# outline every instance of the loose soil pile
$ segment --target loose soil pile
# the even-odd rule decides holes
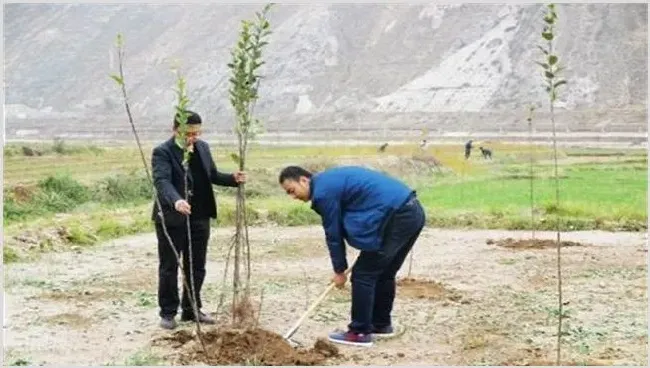
[[[441,283],[430,280],[418,280],[414,278],[402,278],[397,281],[397,292],[400,296],[404,296],[414,298],[441,301],[447,300],[466,304],[468,303],[457,290],[447,288]]]
[[[519,239],[507,238],[505,239],[496,241],[492,239],[489,239],[485,242],[489,245],[495,244],[494,245],[506,248],[513,249],[538,249],[557,248],[556,240],[544,239]],[[569,241],[561,241],[561,247],[587,246],[588,245],[577,242]]]
[[[34,196],[35,188],[22,185],[18,184],[13,187],[10,191],[13,196],[13,199],[17,202],[29,202],[32,198]]]
[[[311,160],[303,162],[303,166],[315,173],[316,172],[339,165],[358,165],[400,176],[417,175],[436,172],[440,173],[450,171],[450,169],[443,166],[442,162],[430,153],[422,152],[418,152],[409,157],[389,154],[383,154],[376,157],[365,157],[361,159],[348,157],[338,159],[336,163],[323,160]]]
[[[52,228],[44,228],[36,230],[29,230],[23,231],[19,234],[15,235],[8,239],[8,242],[20,249],[44,249],[46,248],[57,249],[61,248],[65,245],[71,243],[74,236],[69,228],[65,226],[56,226]],[[95,236],[90,236],[89,239],[90,239]]]
[[[204,352],[200,343],[192,331],[182,330],[161,339],[170,343],[172,347],[179,350],[175,357],[174,365],[195,365],[199,364],[218,365],[264,365],[275,366],[300,365],[304,366],[323,365],[327,359],[340,356],[337,347],[321,339],[317,340],[313,348],[307,349],[301,349],[293,348],[281,335],[258,328],[237,330],[233,329],[216,329],[203,331],[203,337],[207,351],[207,356]]]

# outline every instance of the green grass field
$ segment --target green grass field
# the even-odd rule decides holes
[[[592,167],[590,168],[571,168],[563,170],[565,176],[560,181],[562,215],[581,217],[595,217],[603,216],[611,218],[629,217],[641,220],[645,218],[647,177],[644,176],[645,171],[635,170],[607,170],[607,167]],[[452,184],[434,184],[422,188],[421,197],[427,207],[445,210],[454,210],[519,213],[528,209],[530,205],[530,180],[511,178],[488,178],[481,180],[469,181]],[[534,201],[549,211],[553,205],[555,198],[555,180],[551,177],[537,179],[534,184]]]
[[[250,223],[261,226],[272,223],[285,226],[319,224],[320,220],[307,204],[290,200],[277,184],[277,174],[286,164],[301,164],[313,170],[344,164],[367,165],[400,178],[415,188],[427,212],[428,225],[438,227],[531,229],[529,156],[531,147],[524,145],[491,143],[494,153],[494,160],[484,160],[475,154],[467,161],[463,159],[462,145],[431,146],[425,152],[414,146],[394,146],[379,154],[374,146],[348,147],[253,147],[248,162],[249,182],[247,188]],[[31,147],[42,151],[42,156],[24,156],[19,145],[5,146],[4,187],[5,262],[26,259],[41,252],[69,246],[85,246],[107,239],[152,230],[149,218],[151,211],[151,191],[136,146],[114,147],[76,146],[59,142]],[[559,209],[555,204],[552,152],[548,147],[534,147],[535,172],[534,191],[536,219],[535,228],[542,230],[554,229],[556,214],[560,216],[562,230],[622,230],[641,231],[647,229],[647,156],[645,150],[623,151],[574,149],[564,150],[558,155],[561,195]],[[215,226],[230,226],[234,220],[234,189],[216,187],[220,215]],[[236,164],[228,157],[233,148],[212,144],[213,156],[222,171],[232,171]],[[149,162],[151,146],[145,147],[145,157]]]

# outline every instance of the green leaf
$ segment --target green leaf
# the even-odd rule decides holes
[[[124,84],[123,79],[120,77],[116,75],[111,75],[110,77],[117,82],[120,86]]]
[[[538,45],[537,47],[541,50],[541,52],[545,54],[546,55],[550,54],[549,53],[547,50],[542,47],[543,46]]]
[[[557,63],[558,59],[559,58],[555,55],[549,55],[548,58],[548,63],[551,65],[555,65]]]
[[[118,48],[122,48],[124,44],[124,42],[123,35],[120,33],[118,33],[116,39],[116,44]]]
[[[561,80],[557,82],[556,82],[553,87],[556,88],[559,86],[566,84],[567,84],[567,81],[565,80]]]
[[[549,41],[553,40],[554,37],[552,33],[548,32],[543,32],[542,35],[543,38]]]
[[[546,76],[544,77],[551,79],[555,77],[554,74],[548,71],[545,71],[544,75]]]
[[[534,62],[537,64],[541,66],[545,69],[549,69],[551,67],[548,64],[539,62]]]
[[[240,159],[238,154],[233,152],[231,154],[230,152],[230,157],[236,165],[240,163]]]

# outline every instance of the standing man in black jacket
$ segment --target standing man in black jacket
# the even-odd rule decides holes
[[[200,292],[206,273],[205,267],[207,247],[210,235],[210,218],[216,218],[217,213],[212,184],[231,187],[236,187],[247,180],[244,172],[228,174],[219,172],[212,158],[208,144],[200,139],[202,118],[195,112],[187,111],[189,115],[187,121],[186,142],[180,137],[178,115],[175,116],[173,124],[173,137],[153,149],[152,160],[153,181],[162,207],[162,212],[167,230],[177,251],[181,255],[188,285],[191,285],[189,261],[186,216],[190,216],[192,256],[195,296],[199,313],[198,320],[202,323],[214,324],[216,320],[199,310],[202,306]],[[189,291],[183,287],[183,301],[179,301],[177,276],[178,272],[178,262],[164,233],[157,205],[154,201],[153,216],[158,241],[159,269],[158,303],[160,308],[161,326],[166,329],[174,329],[177,325],[175,319],[180,303],[182,310],[181,321],[195,320],[193,308],[188,296]],[[188,201],[185,200],[183,149],[185,143],[191,153],[188,163]]]

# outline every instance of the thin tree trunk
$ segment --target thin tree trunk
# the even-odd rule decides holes
[[[531,115],[529,125],[529,133],[530,155],[530,168],[529,172],[530,176],[530,199],[531,217],[532,239],[535,240],[536,232],[535,212],[534,201],[534,171],[533,167],[534,163],[534,157],[533,136],[532,117]]]
[[[562,274],[561,261],[561,249],[560,226],[560,216],[559,212],[560,208],[560,194],[557,157],[557,148],[556,131],[554,115],[554,107],[552,102],[551,104],[551,118],[553,129],[554,153],[554,164],[556,211],[556,231],[557,257],[558,301],[558,313],[557,346],[556,363],[560,366],[561,352],[561,348],[563,313]]]

